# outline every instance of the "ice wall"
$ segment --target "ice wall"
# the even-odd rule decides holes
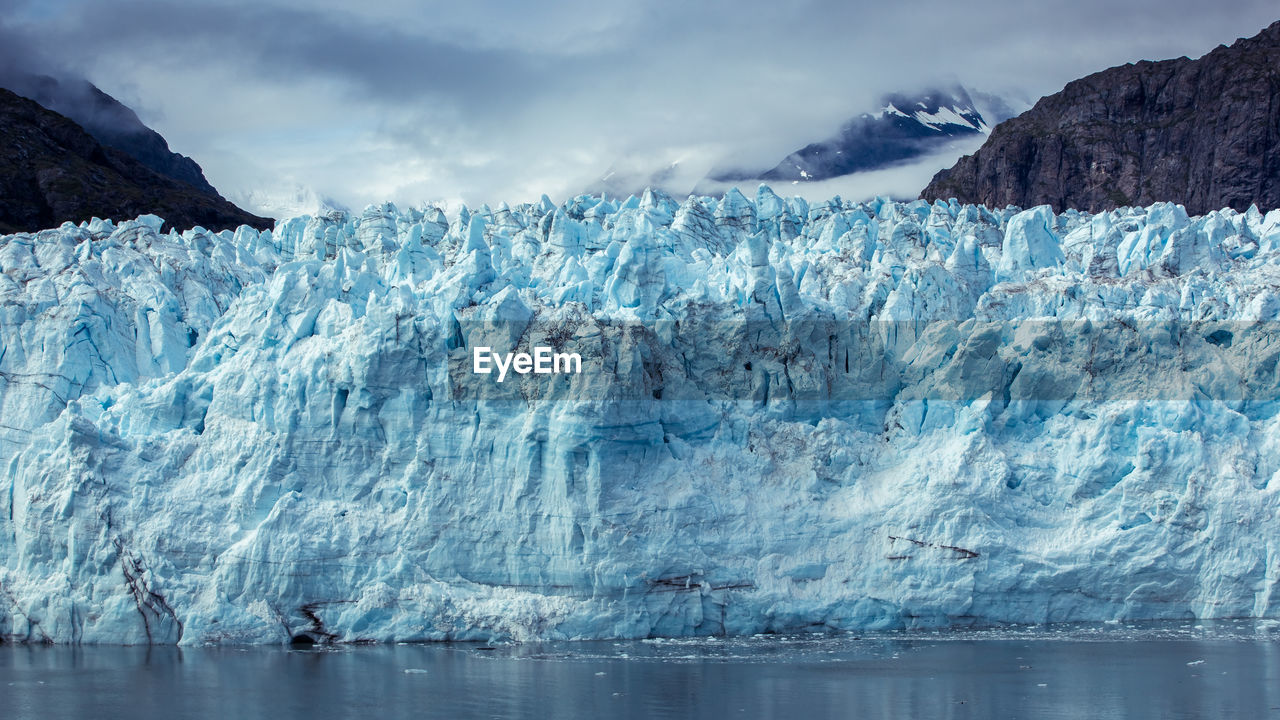
[[[159,234],[156,217],[0,237],[0,638],[53,642],[272,643],[303,635],[319,641],[633,637],[817,629],[1279,614],[1280,473],[1280,211],[1189,216],[1173,204],[1090,214],[886,201],[808,205],[761,187],[754,198],[591,198],[444,213],[388,206],[282,222],[271,232]],[[514,349],[548,345],[582,354],[581,375],[495,378],[469,372],[475,346]]]

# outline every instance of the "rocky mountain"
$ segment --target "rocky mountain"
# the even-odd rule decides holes
[[[0,78],[0,85],[74,121],[104,146],[122,151],[156,173],[188,184],[205,193],[217,194],[215,188],[207,181],[200,166],[190,158],[171,151],[166,140],[156,131],[143,124],[134,111],[86,80],[75,78],[58,79],[45,75],[26,74]]]
[[[1118,66],[1069,83],[1062,91],[1039,100],[1031,110],[996,127],[980,150],[936,175],[920,195],[927,199],[953,198],[995,206],[1048,204],[1059,210],[1070,208],[1094,210],[1174,200],[1196,214],[1226,207],[1242,210],[1253,204],[1268,208],[1280,207],[1280,24],[1276,22],[1257,35],[1219,48],[1196,60],[1183,58]]]
[[[763,183],[807,183],[851,176],[864,172],[895,168],[950,151],[949,157],[921,170],[923,174],[900,197],[913,197],[916,187],[936,169],[945,166],[963,150],[977,147],[992,125],[1017,114],[1026,105],[991,94],[971,91],[957,85],[917,92],[888,94],[879,100],[879,109],[848,119],[835,134],[793,152],[772,166],[754,165],[737,160],[711,165],[680,154],[657,162],[649,155],[616,158],[599,178],[583,186],[582,193],[594,195],[605,193],[615,197],[639,196],[649,187],[675,196],[696,195],[720,195],[735,186],[753,186]],[[814,188],[796,189],[812,199],[824,199],[832,188],[821,188],[817,195]],[[956,146],[967,139],[971,144],[964,148]]]
[[[200,186],[159,172],[125,151],[101,142],[71,119],[9,90],[0,89],[0,145],[5,149],[0,158],[0,232],[31,231],[54,226],[66,221],[80,222],[96,217],[123,219],[151,213],[164,217],[170,227],[186,228],[199,225],[212,229],[233,228],[243,224],[259,228],[271,227],[273,220],[247,213],[219,196],[205,181]],[[176,173],[193,170],[201,182],[204,177],[193,161],[184,171],[181,161],[172,162]],[[138,133],[142,148],[168,148],[158,134],[160,146]],[[156,162],[165,159],[155,154]]]
[[[738,170],[713,172],[712,180],[723,182],[742,182],[756,179],[770,182],[823,180],[891,166],[921,157],[956,139],[985,134],[991,125],[1013,115],[1003,101],[990,96],[986,113],[995,117],[986,118],[966,88],[955,86],[947,89],[933,89],[917,94],[891,94],[882,99],[883,105],[876,113],[865,113],[846,122],[836,134],[824,140],[810,144],[790,154],[771,169],[748,171]]]

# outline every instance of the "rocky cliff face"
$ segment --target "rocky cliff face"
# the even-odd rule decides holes
[[[87,81],[79,78],[58,79],[46,75],[15,74],[0,77],[0,87],[8,89],[72,120],[104,146],[122,151],[156,173],[188,184],[205,193],[217,194],[216,189],[207,181],[200,166],[190,158],[172,151],[163,136],[143,123],[133,110]]]
[[[0,232],[23,231],[55,226],[64,221],[80,222],[96,217],[133,217],[154,212],[164,216],[172,226],[187,228],[197,224],[212,229],[234,228],[243,224],[259,228],[271,227],[272,220],[247,213],[216,194],[153,171],[127,153],[104,145],[71,120],[11,91],[0,89],[0,147],[5,148],[0,158]]]
[[[920,196],[927,199],[950,198],[996,206],[1049,204],[1059,211],[1069,207],[1094,211],[1164,201],[1180,202],[1193,214],[1229,207],[1242,211],[1253,203],[1265,208],[1280,207],[1280,25],[1278,21],[1256,36],[1217,49],[1196,60],[1183,58],[1115,67],[1072,82],[1059,93],[1041,99],[1031,110],[996,127],[981,150],[936,175]]]

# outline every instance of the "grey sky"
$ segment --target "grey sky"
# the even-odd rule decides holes
[[[401,203],[454,198],[476,203],[533,199],[544,192],[559,200],[589,184],[614,164],[660,167],[678,159],[692,182],[715,163],[771,164],[795,148],[830,134],[850,115],[870,109],[880,94],[955,79],[974,89],[1037,98],[1084,74],[1129,61],[1202,54],[1280,19],[1274,0],[1050,3],[1013,1],[865,3],[803,1],[620,2],[573,0],[552,3],[293,0],[232,1],[1,0],[0,61],[81,74],[134,109],[178,151],[193,156],[223,194],[301,183],[354,206],[387,198]]]

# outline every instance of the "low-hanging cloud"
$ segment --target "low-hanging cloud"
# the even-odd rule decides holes
[[[1279,15],[1271,0],[1210,5],[1184,0],[1120,3],[1086,0],[1069,6],[996,0],[879,4],[807,1],[616,2],[502,3],[390,2],[362,9],[334,0],[262,0],[258,2],[64,1],[57,6],[18,1],[6,15],[15,46],[57,48],[56,59],[34,51],[27,57],[71,69],[132,106],[180,152],[194,156],[224,194],[299,182],[348,203],[458,199],[472,203],[531,199],[544,192],[561,198],[590,185],[619,161],[662,168],[676,161],[692,176],[723,162],[771,165],[791,150],[830,134],[848,116],[871,108],[881,94],[957,79],[970,87],[1034,99],[1083,74],[1137,59],[1195,55],[1256,32]]]

